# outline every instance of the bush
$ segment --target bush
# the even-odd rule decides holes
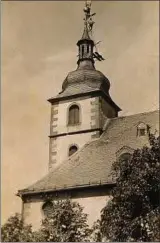
[[[32,242],[33,236],[32,228],[31,225],[25,225],[22,220],[20,214],[16,213],[15,215],[10,217],[7,221],[1,228],[1,241],[4,242]]]

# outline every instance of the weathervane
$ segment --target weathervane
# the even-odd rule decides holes
[[[87,27],[88,31],[92,33],[92,29],[95,22],[92,19],[93,16],[97,14],[95,13],[91,14],[91,0],[89,1],[86,0],[85,5],[84,11],[85,15],[85,19],[84,19],[86,27]],[[103,56],[99,54],[97,50],[97,44],[98,44],[102,41],[100,41],[95,44],[96,52],[93,53],[93,58],[94,58],[99,61],[106,60],[102,57]]]
[[[84,23],[86,32],[91,33],[92,36],[92,31],[94,23],[95,23],[92,18],[92,17],[96,15],[96,13],[91,13],[91,0],[87,1],[87,0],[85,2],[85,6],[83,10],[85,14]],[[92,57],[97,60],[100,61],[101,61],[105,60],[102,55],[101,56],[97,50],[97,45],[102,41],[98,41],[96,44],[93,40],[94,44],[94,46],[96,51],[92,53],[94,54],[93,55]]]
[[[95,23],[92,19],[92,18],[96,13],[91,14],[91,1],[88,1],[86,0],[85,5],[84,11],[85,15],[84,22],[85,20],[85,24],[89,32],[91,32],[94,24]]]

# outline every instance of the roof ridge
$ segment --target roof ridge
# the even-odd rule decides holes
[[[26,193],[33,191],[33,193],[38,192],[39,190],[43,191],[48,190],[57,190],[65,184],[64,190],[69,189],[71,185],[75,189],[77,185],[87,185],[88,181],[91,183],[96,180],[96,181],[103,180],[109,177],[110,170],[112,163],[112,156],[114,156],[115,151],[119,149],[124,145],[127,145],[134,149],[140,146],[141,148],[141,141],[137,140],[137,137],[134,129],[136,118],[137,122],[144,118],[153,128],[156,128],[158,121],[158,115],[159,109],[153,111],[141,113],[123,117],[119,117],[107,119],[105,126],[105,130],[101,136],[97,139],[89,141],[80,148],[76,153],[69,157],[64,160],[40,179],[29,186],[25,188],[18,191],[18,195],[23,195],[21,194]],[[128,144],[128,140],[126,140],[126,135],[128,138],[128,134],[132,134],[132,129],[134,133],[133,139]],[[122,120],[118,118],[127,118]],[[127,117],[135,117],[133,119]],[[111,148],[114,147],[114,150]]]
[[[106,130],[109,126],[111,122],[112,118],[107,118],[106,116],[106,121],[103,127],[103,131],[107,131]],[[102,134],[103,136],[103,133]]]
[[[146,115],[150,113],[154,113],[159,111],[159,109],[157,109],[155,110],[146,112],[142,112],[129,115],[116,117],[112,118],[109,119],[114,120],[116,120],[117,118],[117,120],[122,118],[126,118],[127,117],[128,118],[129,117],[141,115],[145,115],[146,113]]]

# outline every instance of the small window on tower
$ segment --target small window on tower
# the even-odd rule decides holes
[[[69,109],[68,126],[69,125],[74,125],[79,123],[79,106],[77,105],[72,105]]]
[[[75,153],[78,149],[76,145],[72,145],[69,149],[69,156],[70,156]]]

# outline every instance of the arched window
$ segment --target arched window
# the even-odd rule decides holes
[[[131,154],[126,152],[126,153],[121,154],[119,158],[119,160],[120,162],[128,160],[131,158]]]
[[[70,156],[75,153],[78,149],[76,145],[72,145],[69,149],[69,156]]]
[[[52,213],[53,207],[53,203],[50,201],[48,201],[44,203],[42,207],[43,212],[45,217],[50,217],[48,216]]]
[[[78,124],[79,122],[79,107],[76,105],[72,105],[69,109],[69,111],[68,124],[71,125]]]

